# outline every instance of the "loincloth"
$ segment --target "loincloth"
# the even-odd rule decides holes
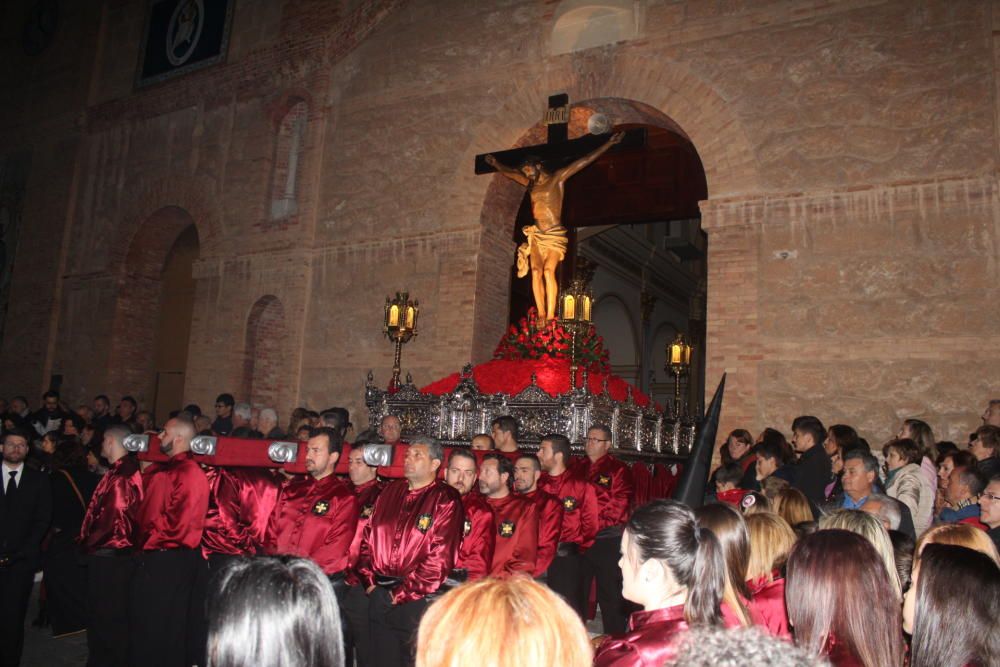
[[[518,247],[516,261],[518,278],[526,276],[530,267],[530,260],[532,249],[537,247],[540,254],[544,257],[556,254],[560,262],[564,259],[568,245],[568,233],[566,228],[560,225],[555,226],[546,231],[542,231],[535,225],[529,225],[522,230],[528,240]]]

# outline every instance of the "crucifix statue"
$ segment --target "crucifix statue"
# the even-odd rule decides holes
[[[522,278],[531,273],[533,296],[541,325],[554,318],[558,293],[556,269],[565,256],[568,244],[568,232],[561,219],[565,182],[632,134],[630,144],[644,143],[645,130],[618,132],[606,139],[590,136],[568,142],[569,103],[567,94],[551,96],[545,121],[548,126],[547,144],[477,156],[476,173],[496,172],[528,188],[535,224],[523,228],[526,239],[517,249],[517,277]],[[545,166],[545,160],[565,160],[572,160],[560,168],[550,169]]]

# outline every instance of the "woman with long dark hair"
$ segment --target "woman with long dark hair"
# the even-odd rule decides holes
[[[723,621],[720,607],[725,588],[726,566],[719,541],[711,530],[698,526],[694,513],[686,505],[670,500],[656,500],[635,510],[626,525],[622,538],[620,566],[623,574],[623,596],[643,607],[642,611],[634,612],[629,619],[630,631],[624,635],[607,638],[599,647],[594,662],[595,667],[626,666],[659,667],[675,657],[689,629],[698,626],[721,626]]]
[[[209,599],[207,661],[208,667],[241,667],[247,665],[258,667],[343,667],[344,660],[339,609],[332,585],[319,567],[310,560],[290,557],[258,557],[251,559],[235,559],[225,566],[215,579]]]
[[[911,650],[911,667],[962,667],[966,665],[1000,665],[1000,569],[992,559],[979,552],[959,546],[928,543],[920,554],[918,564],[913,573],[913,581],[903,605],[903,628],[912,635]]]
[[[750,541],[745,521],[740,512],[730,505],[716,504],[708,504],[694,511],[699,525],[712,531],[719,541],[726,564],[726,577],[723,601],[721,606],[725,626],[730,627],[748,627],[753,623],[747,604],[751,594],[745,580],[750,556]]]
[[[786,605],[796,644],[817,658],[824,657],[835,667],[900,667],[903,663],[904,651],[898,594],[891,583],[883,559],[867,539],[847,530],[829,529],[803,537],[792,550],[786,568]]]

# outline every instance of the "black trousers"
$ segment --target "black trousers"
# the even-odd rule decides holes
[[[381,587],[376,587],[368,597],[369,605],[371,660],[370,667],[413,667],[415,660],[416,636],[420,621],[429,604],[427,600],[421,599],[399,605],[393,605],[389,591]]]
[[[363,584],[348,587],[343,599],[339,601],[344,640],[345,665],[353,665],[352,656],[358,667],[371,667],[371,642],[369,612],[369,598],[364,591]]]
[[[53,635],[58,636],[84,630],[87,626],[87,561],[77,547],[71,534],[62,531],[54,534],[43,556],[43,574],[47,597],[47,609],[51,623]]]
[[[192,549],[171,550],[142,552],[137,558],[129,596],[129,613],[132,620],[129,642],[129,664],[135,667],[186,667],[191,656],[198,653],[197,640],[189,637],[188,626],[190,619],[193,589],[205,563],[199,551]]]
[[[88,597],[87,609],[88,615],[87,634],[88,654],[87,667],[126,667],[128,663],[128,646],[126,638],[130,635],[130,621],[128,611],[129,588],[135,564],[132,556],[93,555],[88,557],[87,579]]]
[[[564,556],[556,555],[546,574],[546,583],[551,590],[561,596],[573,610],[577,612],[581,619],[585,622],[588,606],[588,598],[589,588],[584,587],[584,569],[583,556],[578,553]]]
[[[35,563],[22,560],[7,567],[0,568],[0,667],[16,667],[20,662],[23,646],[25,618],[29,600],[34,581]]]
[[[601,610],[604,633],[613,635],[626,633],[628,615],[634,607],[626,603],[622,595],[622,575],[619,565],[621,536],[610,536],[596,539],[594,545],[582,555],[584,590],[589,593],[592,580],[597,579],[597,601]]]

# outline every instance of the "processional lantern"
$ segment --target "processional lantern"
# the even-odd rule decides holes
[[[674,408],[674,416],[678,418],[682,415],[681,405],[680,377],[688,373],[691,364],[692,346],[686,342],[683,333],[679,332],[673,342],[669,343],[666,350],[666,359],[665,370],[674,374],[675,383]],[[686,414],[686,409],[682,412]]]
[[[592,325],[592,309],[593,299],[592,294],[582,281],[578,279],[573,281],[568,289],[564,290],[560,297],[559,319],[562,326],[570,331],[571,337],[571,343],[570,356],[571,360],[570,371],[570,388],[576,388],[576,377],[578,368],[577,357],[577,338],[579,334],[589,329]]]
[[[408,292],[397,292],[394,298],[386,297],[384,320],[384,333],[395,346],[393,373],[390,387],[398,387],[401,369],[401,347],[417,334],[417,321],[419,309],[419,302],[415,300],[410,301]]]

